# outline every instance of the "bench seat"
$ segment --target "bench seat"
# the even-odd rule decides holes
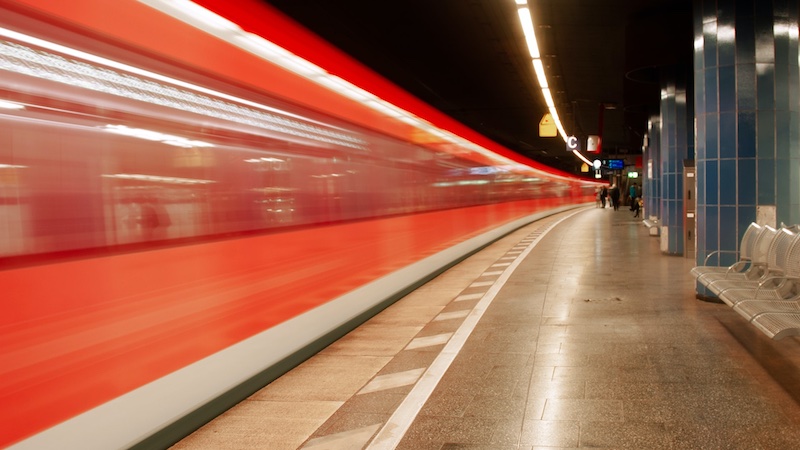
[[[774,340],[779,340],[786,337],[800,335],[800,313],[778,312],[769,312],[758,315],[749,322],[754,325],[768,336]]]
[[[739,303],[732,308],[749,321],[762,314],[769,313],[793,313],[800,314],[800,300],[748,300]]]
[[[710,274],[721,275],[728,273],[742,273],[750,268],[754,246],[757,236],[762,232],[764,228],[755,222],[752,222],[745,231],[739,247],[739,261],[730,266],[708,265],[711,258],[722,253],[718,250],[713,252],[706,256],[703,265],[698,265],[691,269],[691,274],[697,278],[710,275]]]

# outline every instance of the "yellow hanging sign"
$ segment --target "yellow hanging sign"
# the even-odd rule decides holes
[[[559,134],[555,123],[551,114],[550,113],[546,113],[541,120],[539,124],[539,137],[555,137]]]

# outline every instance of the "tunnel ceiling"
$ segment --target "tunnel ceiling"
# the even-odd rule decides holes
[[[577,174],[581,162],[568,152],[561,138],[538,138],[538,124],[547,109],[536,81],[513,0],[406,0],[402,1],[324,0],[273,0],[265,1],[401,87],[469,127],[516,152],[553,167]],[[559,114],[568,134],[582,136],[602,134],[605,157],[641,154],[642,138],[649,115],[658,108],[659,79],[664,68],[679,67],[690,70],[692,45],[691,24],[691,0],[530,0],[539,45]]]

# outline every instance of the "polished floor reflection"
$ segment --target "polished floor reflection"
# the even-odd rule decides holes
[[[175,449],[449,449],[624,448],[794,448],[800,440],[800,339],[769,340],[726,305],[695,300],[691,259],[661,255],[658,241],[628,210],[591,209],[549,218],[520,229],[460,263],[176,445]]]

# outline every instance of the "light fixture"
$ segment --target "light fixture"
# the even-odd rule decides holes
[[[519,20],[524,33],[529,52],[532,59],[532,63],[536,77],[549,111],[563,140],[567,142],[568,136],[559,118],[555,104],[547,79],[544,66],[538,46],[530,10],[527,6],[527,2],[522,0],[517,0]],[[578,152],[574,152],[576,156],[588,164],[591,163]]]

